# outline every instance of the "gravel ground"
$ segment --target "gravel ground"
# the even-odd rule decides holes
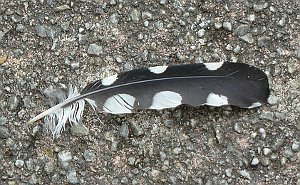
[[[0,184],[176,184],[300,184],[300,72],[300,0],[274,1],[236,0],[210,0],[206,1],[188,0],[97,0],[93,1],[85,0],[78,1],[62,0],[0,0]],[[56,95],[63,92],[70,83],[81,89],[89,82],[114,73],[141,67],[179,63],[214,62],[218,61],[244,62],[259,67],[268,74],[272,93],[269,104],[257,109],[245,110],[234,107],[213,108],[209,107],[190,108],[185,106],[161,111],[141,111],[137,114],[123,115],[97,114],[88,107],[83,120],[84,126],[67,127],[60,137],[54,140],[41,121],[34,125],[29,125],[25,122],[47,108],[55,101]]]

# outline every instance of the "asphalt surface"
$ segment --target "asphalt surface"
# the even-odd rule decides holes
[[[300,184],[300,62],[300,0],[279,1],[225,0],[206,1],[186,0],[134,0],[57,1],[53,0],[0,0],[0,184],[194,184]],[[183,106],[173,109],[158,111],[141,111],[136,114],[124,115],[99,114],[87,107],[82,121],[84,126],[67,126],[60,138],[53,138],[41,120],[32,126],[25,123],[31,118],[53,104],[56,96],[66,91],[69,84],[75,85],[80,89],[92,81],[116,73],[142,67],[161,65],[220,61],[241,62],[256,66],[267,73],[270,81],[271,97],[268,104],[256,109],[247,110],[229,106],[218,108],[205,107],[194,108]]]

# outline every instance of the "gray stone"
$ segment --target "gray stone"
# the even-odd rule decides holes
[[[259,37],[257,40],[258,46],[263,48],[264,47],[269,47],[271,43],[271,38],[267,36],[261,36],[263,37]]]
[[[270,159],[266,157],[263,157],[260,161],[260,163],[264,166],[269,166],[271,163]]]
[[[274,120],[274,113],[273,112],[265,111],[261,113],[260,118],[265,119],[272,121]]]
[[[45,170],[46,174],[50,175],[54,170],[55,169],[55,165],[54,161],[50,161],[46,163],[44,167],[44,172]]]
[[[34,174],[33,173],[30,177],[29,182],[29,184],[38,184],[38,180],[39,181],[37,176]]]
[[[109,21],[113,24],[117,24],[119,20],[119,18],[117,17],[119,17],[117,13],[113,13],[109,18]]]
[[[60,163],[63,167],[66,167],[70,164],[68,164],[72,159],[72,155],[70,151],[64,150],[58,153],[58,159]]]
[[[16,29],[17,32],[21,32],[21,33],[25,31],[25,26],[22,24],[17,24]]]
[[[80,123],[72,125],[70,131],[71,129],[71,134],[75,136],[85,136],[89,134],[89,131],[83,124]]]
[[[160,171],[155,169],[151,169],[153,170],[149,171],[149,174],[150,178],[151,178],[156,181],[157,180],[158,180],[160,175]]]
[[[128,160],[128,164],[132,166],[135,164],[135,157],[129,157]]]
[[[122,137],[127,138],[128,138],[129,134],[129,130],[128,125],[127,123],[123,123],[121,127],[119,132]]]
[[[77,176],[77,172],[73,169],[72,169],[68,172],[67,177],[67,181],[72,184],[77,184],[78,182]]]
[[[93,55],[99,56],[102,52],[103,48],[102,50],[102,46],[100,46],[94,43],[95,44],[90,44],[88,48],[88,54]]]
[[[167,2],[167,0],[160,0],[160,4],[163,5],[165,5]]]
[[[177,147],[173,149],[173,152],[176,156],[177,155],[181,152],[181,148]]]
[[[79,44],[84,44],[88,42],[89,38],[89,34],[88,33],[86,34],[78,34],[77,37],[78,35],[78,40]]]
[[[223,28],[228,31],[232,31],[232,24],[229,22],[224,22],[223,24]]]
[[[14,14],[14,15],[11,16],[11,20],[16,23],[23,21],[22,20],[22,16]]]
[[[5,139],[9,138],[10,134],[9,129],[3,126],[0,126],[0,139]]]
[[[84,159],[89,162],[93,161],[95,159],[96,155],[94,151],[90,150],[85,150],[83,154]]]
[[[0,42],[2,40],[6,33],[2,31],[0,31]]]
[[[277,97],[273,95],[271,95],[268,99],[268,103],[271,105],[276,105],[278,102],[278,97]]]
[[[215,22],[215,24],[214,25],[216,29],[220,29],[222,27],[222,23],[220,22]]]
[[[20,101],[18,97],[17,96],[13,96],[9,98],[8,103],[9,109],[12,110],[12,111],[17,109]]]
[[[204,36],[205,32],[205,30],[204,29],[200,29],[197,33],[197,36],[200,38]]]
[[[238,174],[245,178],[249,180],[251,180],[251,179],[250,175],[248,171],[244,169],[245,170],[238,170]]]
[[[153,19],[153,17],[152,13],[148,12],[142,12],[142,19],[151,20]]]
[[[24,166],[24,161],[23,160],[19,160],[19,159],[15,161],[15,166],[19,168],[20,168]]]
[[[70,6],[66,4],[62,5],[59,6],[54,8],[54,11],[59,12],[67,10],[71,9],[70,8]]]
[[[241,134],[243,130],[242,131],[242,127],[243,123],[241,122],[237,122],[236,124],[235,122],[234,129],[237,133]]]
[[[259,159],[256,157],[254,157],[251,162],[251,165],[255,166],[259,164]]]
[[[134,135],[136,136],[140,136],[144,134],[143,130],[141,128],[138,123],[139,122],[132,121],[134,122],[130,122],[130,126],[132,129]]]
[[[253,44],[254,43],[254,39],[252,35],[253,34],[248,33],[247,34],[240,37],[242,40],[250,44]]]
[[[268,148],[264,148],[263,151],[264,156],[265,155],[269,155],[272,151],[272,150]]]
[[[43,37],[43,38],[47,37],[47,32],[45,27],[41,25],[38,25],[35,27],[36,33],[39,37]]]
[[[296,141],[295,140],[292,144],[292,148],[291,146],[293,152],[299,152],[300,150],[300,142]]]
[[[138,23],[140,19],[141,14],[139,10],[135,9],[133,9],[130,13],[131,20],[136,23]]]
[[[266,137],[266,132],[264,128],[259,128],[259,131],[261,139],[265,139]]]
[[[234,34],[235,34],[240,37],[244,35],[245,35],[250,32],[250,26],[246,24],[242,24],[240,25],[234,30]]]
[[[225,170],[225,173],[227,177],[232,177],[232,168],[229,168]]]
[[[263,3],[253,4],[253,8],[255,12],[260,12],[266,8],[268,7],[268,3],[266,2]]]

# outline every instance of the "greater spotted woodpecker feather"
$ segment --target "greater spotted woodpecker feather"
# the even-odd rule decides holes
[[[267,75],[262,71],[252,66],[241,63],[205,63],[167,66],[160,66],[138,69],[133,70],[101,79],[94,82],[88,85],[79,93],[76,88],[71,88],[67,99],[61,103],[49,109],[30,120],[30,124],[46,116],[46,121],[55,136],[59,135],[68,120],[72,124],[78,124],[83,114],[85,102],[88,102],[94,109],[98,109],[101,112],[106,112],[116,114],[131,113],[141,109],[155,109],[157,110],[176,107],[182,104],[190,105],[194,107],[204,105],[214,106],[231,105],[243,108],[254,108],[266,103],[269,96],[269,87]]]

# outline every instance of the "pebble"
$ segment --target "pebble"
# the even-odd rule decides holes
[[[271,37],[265,36],[261,36],[263,37],[259,37],[257,40],[257,43],[259,47],[264,48],[266,48],[270,46],[271,42]]]
[[[273,95],[272,95],[267,99],[269,100],[267,100],[270,105],[276,105],[278,102],[278,97]]]
[[[259,159],[256,157],[254,157],[251,162],[251,165],[255,166],[259,164]]]
[[[88,48],[88,54],[93,55],[99,56],[102,52],[103,49],[102,46],[100,46],[94,43],[95,44],[90,44]]]
[[[177,155],[181,152],[181,148],[177,147],[173,149],[173,152],[176,156]]]
[[[76,136],[84,136],[89,135],[89,131],[83,124],[79,123],[77,124],[73,124],[70,129],[71,133],[71,135]]]
[[[54,7],[54,11],[59,12],[67,10],[71,9],[70,8],[70,6],[65,4],[60,6],[59,6],[55,8]]]
[[[135,9],[134,9],[130,12],[130,16],[133,22],[138,23],[140,19],[141,14],[139,10]]]
[[[83,154],[83,156],[85,160],[86,161],[90,162],[94,160],[96,156],[95,152],[91,150],[85,150]]]
[[[132,166],[135,164],[135,157],[129,157],[128,160],[128,164]]]
[[[61,164],[63,167],[66,167],[70,164],[68,164],[72,159],[72,155],[70,151],[64,150],[58,153],[58,159]]]
[[[260,161],[260,163],[264,166],[269,166],[271,163],[270,159],[266,157],[263,157]]]
[[[21,33],[25,31],[25,26],[22,24],[17,24],[16,29],[17,32],[21,32]]]
[[[119,132],[122,137],[127,138],[128,138],[129,134],[129,128],[127,123],[123,123],[121,127]]]
[[[245,170],[238,170],[238,174],[239,174],[243,177],[249,180],[251,180],[251,179],[250,175],[248,171],[244,169]]]
[[[229,22],[224,22],[223,24],[223,28],[228,31],[232,31],[232,24]]]
[[[266,8],[268,7],[268,3],[267,2],[263,3],[253,4],[253,8],[255,12],[260,12]]]
[[[300,142],[296,141],[295,140],[292,144],[292,148],[291,146],[293,152],[299,152],[300,150]]]
[[[253,34],[248,33],[247,34],[240,37],[242,40],[250,44],[253,44],[254,43],[254,39],[252,35]]]
[[[197,33],[197,36],[200,38],[204,36],[205,32],[205,30],[204,29],[200,29]]]
[[[22,160],[16,160],[15,162],[15,166],[19,168],[23,167],[24,165],[24,161]]]
[[[160,0],[160,4],[163,5],[165,5],[167,2],[167,0]]]
[[[272,150],[268,148],[264,148],[263,151],[264,156],[265,155],[269,155],[272,151]]]
[[[233,172],[232,168],[229,168],[225,170],[225,173],[227,177],[232,177],[232,170]]]
[[[11,111],[16,110],[20,102],[19,98],[17,96],[13,96],[9,98],[8,102],[9,108]]]
[[[267,111],[263,111],[260,115],[260,118],[265,119],[272,121],[274,121],[274,113],[272,112]]]
[[[45,170],[46,174],[50,175],[54,170],[55,169],[55,165],[54,161],[50,160],[52,161],[47,162],[44,167],[44,172]]]
[[[235,133],[236,132],[240,134],[241,134],[243,130],[242,131],[242,127],[243,123],[241,122],[236,122],[234,126]]]
[[[149,171],[149,174],[150,178],[151,178],[156,181],[157,180],[158,180],[160,175],[160,171],[155,169],[151,169],[153,170]]]
[[[113,24],[117,24],[119,20],[118,15],[117,13],[113,13],[109,18],[109,21]]]
[[[220,22],[215,22],[215,24],[214,25],[216,29],[220,29],[222,27],[222,23]]]
[[[0,126],[0,139],[5,139],[9,138],[10,134],[9,129],[3,126]]]
[[[130,126],[132,130],[134,135],[136,136],[140,136],[144,134],[143,130],[141,128],[138,123],[139,122],[132,121],[134,122],[130,122]]]
[[[72,184],[77,184],[78,182],[77,176],[77,172],[73,169],[72,169],[68,172],[67,177],[67,181]]]
[[[39,37],[43,37],[43,38],[47,37],[47,32],[45,27],[41,25],[38,25],[35,27],[36,33]]]
[[[250,26],[246,24],[242,24],[240,25],[234,30],[234,34],[235,34],[240,37],[244,35],[245,35],[250,32]]]
[[[266,137],[266,132],[264,128],[259,128],[259,131],[261,139],[265,139]]]

